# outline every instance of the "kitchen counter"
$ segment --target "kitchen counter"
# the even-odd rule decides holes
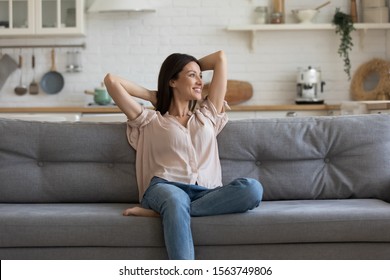
[[[81,113],[104,114],[121,113],[120,109],[116,106],[107,105],[109,106],[68,106],[60,107],[62,106],[50,107],[0,107],[0,113]],[[241,112],[258,111],[325,111],[340,110],[341,104],[300,105],[292,104],[279,104],[277,105],[243,105],[231,106],[231,111]],[[390,110],[390,101],[365,101],[361,103],[366,104],[368,110]]]
[[[118,107],[114,106],[68,106],[66,107],[0,107],[0,113],[95,113],[93,114],[102,113],[122,113]],[[341,105],[329,105],[325,104],[321,105],[304,105],[286,104],[284,105],[249,105],[231,106],[231,111],[296,111],[305,111],[326,110],[324,111],[333,110],[339,110]]]

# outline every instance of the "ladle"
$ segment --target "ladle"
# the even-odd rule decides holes
[[[26,94],[28,90],[26,86],[24,84],[23,86],[22,77],[22,68],[23,60],[22,55],[19,55],[19,66],[18,66],[20,70],[20,82],[18,86],[16,88],[15,86],[14,92],[18,95],[22,95]]]
[[[315,8],[314,9],[314,10],[318,10],[330,4],[331,2],[332,1],[328,1]]]

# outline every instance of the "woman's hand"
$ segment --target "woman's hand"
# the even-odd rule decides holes
[[[119,108],[125,113],[129,120],[133,120],[139,116],[142,112],[142,106],[132,97],[137,97],[151,102],[153,105],[157,103],[156,94],[152,91],[142,87],[132,82],[117,76],[111,74],[107,74],[104,79],[105,84],[109,93]]]

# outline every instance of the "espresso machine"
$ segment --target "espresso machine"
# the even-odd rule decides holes
[[[318,68],[314,68],[310,66],[307,68],[298,68],[297,79],[297,97],[295,101],[296,104],[324,104],[324,99],[323,95],[325,82],[321,79],[321,70]]]

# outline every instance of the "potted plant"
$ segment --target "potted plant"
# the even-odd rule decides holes
[[[344,70],[348,76],[349,80],[351,79],[351,73],[350,75],[351,65],[349,55],[349,51],[351,51],[353,46],[353,42],[351,34],[355,29],[353,22],[352,16],[348,14],[341,12],[339,8],[337,8],[333,18],[332,23],[336,26],[335,33],[340,35],[340,43],[338,53],[343,59],[344,63]]]

